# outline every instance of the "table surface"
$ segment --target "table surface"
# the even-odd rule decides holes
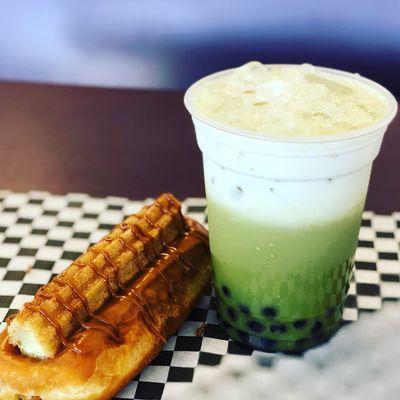
[[[196,143],[191,120],[183,105],[183,92],[172,91],[93,88],[10,82],[0,82],[0,156],[3,168],[0,177],[0,188],[16,191],[43,190],[58,194],[70,192],[83,192],[95,196],[123,196],[139,200],[168,190],[181,198],[192,196],[204,196],[201,156]],[[396,117],[385,136],[381,152],[374,165],[366,208],[381,213],[389,213],[400,208],[400,162],[400,116]]]

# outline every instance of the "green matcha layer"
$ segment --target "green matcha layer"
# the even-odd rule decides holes
[[[292,227],[271,225],[266,221],[257,221],[254,216],[248,217],[241,215],[208,198],[208,209],[210,236],[215,288],[219,298],[219,314],[229,325],[242,332],[275,340],[290,341],[300,340],[331,329],[340,319],[341,310],[348,288],[362,212],[362,204],[345,216],[330,222]]]

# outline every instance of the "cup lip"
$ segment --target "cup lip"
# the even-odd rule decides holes
[[[209,118],[196,111],[192,101],[195,93],[196,89],[206,82],[232,72],[237,68],[226,69],[206,76],[193,83],[186,91],[184,95],[184,105],[191,115],[193,119],[197,119],[210,126],[215,128],[224,133],[244,137],[250,140],[255,140],[275,142],[298,143],[325,143],[349,140],[361,137],[367,136],[383,128],[387,127],[396,115],[398,106],[396,98],[390,91],[380,84],[357,73],[353,73],[337,69],[312,65],[319,71],[326,73],[344,77],[361,82],[383,95],[387,101],[388,107],[387,113],[379,120],[374,124],[358,129],[345,131],[327,135],[303,136],[278,135],[258,134],[253,131],[236,128],[220,123]],[[263,64],[270,67],[291,66],[298,66],[302,64]]]

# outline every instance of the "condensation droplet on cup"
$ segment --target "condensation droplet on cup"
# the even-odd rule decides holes
[[[249,209],[249,214],[253,215],[255,213],[254,209]]]
[[[274,247],[274,243],[270,242],[268,242],[268,247]]]
[[[277,256],[273,253],[272,253],[268,256],[272,259],[273,259]]]
[[[256,251],[260,251],[261,249],[261,247],[260,246],[256,246],[255,250],[256,248]]]

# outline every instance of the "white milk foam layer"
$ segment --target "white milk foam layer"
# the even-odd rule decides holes
[[[355,137],[350,140],[321,143],[310,143],[272,142],[256,138],[224,133],[200,120],[194,119],[198,144],[203,153],[203,159],[207,198],[230,210],[235,214],[258,223],[289,227],[317,225],[344,218],[355,212],[361,212],[365,200],[372,163],[379,151],[384,129],[380,129],[369,137]]]
[[[258,134],[300,136],[328,135],[340,132],[356,130],[373,124],[380,120],[387,113],[388,104],[384,96],[378,91],[361,81],[327,72],[308,64],[298,65],[264,65],[258,62],[250,62],[238,68],[216,76],[196,88],[194,106],[198,112],[214,121],[233,127],[254,132]]]
[[[258,178],[238,173],[215,163],[211,159],[204,158],[205,184],[208,199],[231,211],[234,217],[245,218],[257,224],[267,223],[269,227],[278,226],[292,228],[323,224],[349,217],[356,212],[361,212],[363,207],[370,173],[370,165],[352,174],[318,180],[302,181],[289,181]]]

